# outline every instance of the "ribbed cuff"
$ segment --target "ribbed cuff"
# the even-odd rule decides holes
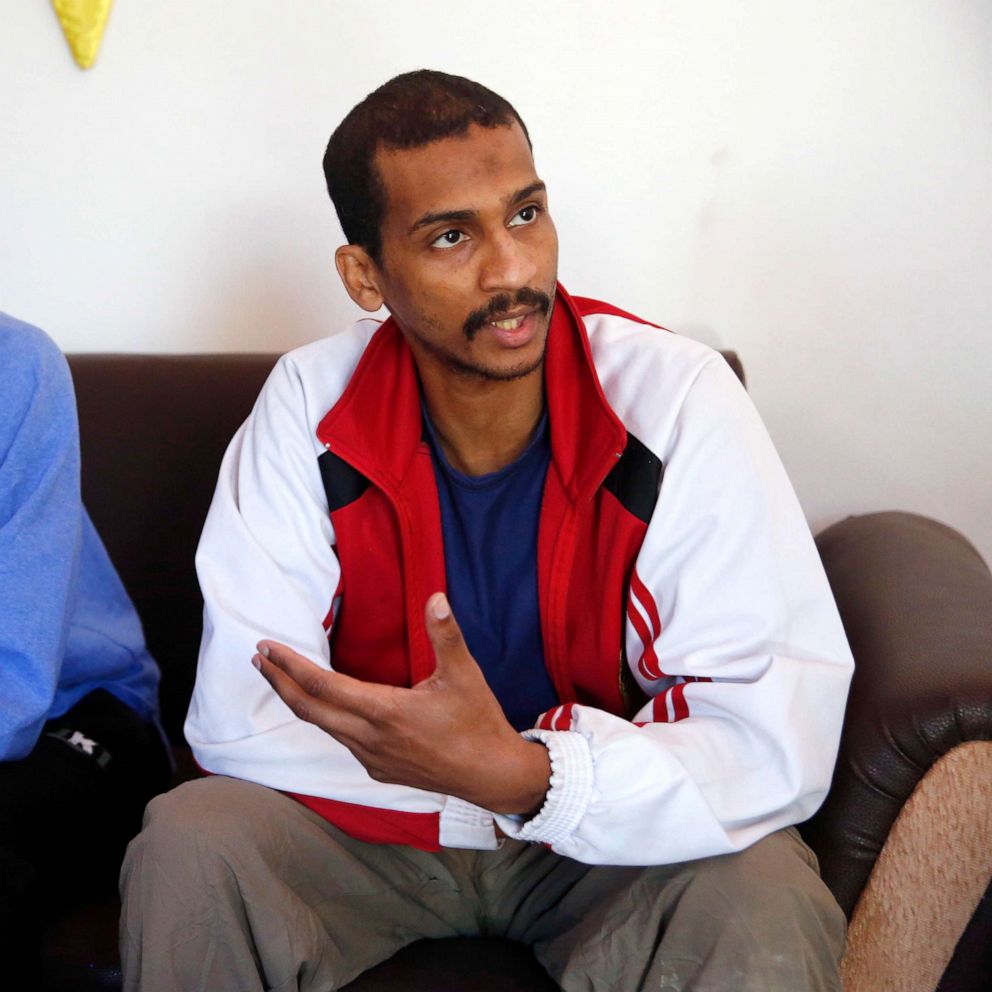
[[[593,783],[593,763],[587,740],[583,735],[570,731],[552,731],[533,729],[522,732],[525,739],[543,743],[548,750],[552,770],[544,803],[536,816],[521,824],[514,818],[496,814],[496,822],[508,837],[553,846],[571,835],[586,812],[592,795]]]
[[[447,796],[439,818],[439,843],[444,847],[486,850],[496,848],[500,845],[495,832],[493,813],[457,797]]]

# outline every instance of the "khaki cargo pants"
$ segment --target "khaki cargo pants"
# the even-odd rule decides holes
[[[844,943],[845,917],[818,875],[815,858],[792,828],[772,835],[744,852],[677,865],[644,868],[588,866],[557,855],[540,846],[508,841],[497,851],[444,850],[436,853],[355,841],[301,805],[273,790],[229,778],[213,777],[184,785],[150,802],[143,831],[131,844],[123,867],[121,948],[126,992],[297,990],[331,992],[419,937],[505,936],[531,946],[538,960],[564,990],[743,992],[841,990],[837,970]]]

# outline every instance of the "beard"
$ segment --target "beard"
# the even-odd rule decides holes
[[[545,323],[544,336],[540,354],[530,359],[524,359],[517,365],[495,367],[451,351],[430,338],[411,329],[410,332],[424,350],[430,353],[434,359],[453,372],[463,377],[496,382],[508,382],[529,376],[543,367],[547,347],[550,318],[554,303],[553,295],[537,289],[525,287],[512,294],[502,293],[490,299],[486,305],[472,312],[464,321],[463,332],[468,340],[472,341],[480,330],[493,318],[516,306],[534,307],[536,312]]]
[[[536,358],[522,361],[519,365],[497,368],[456,355],[433,342],[422,337],[417,338],[421,346],[449,370],[463,377],[489,381],[505,382],[523,378],[539,370],[543,366],[547,347],[547,332],[540,353]]]

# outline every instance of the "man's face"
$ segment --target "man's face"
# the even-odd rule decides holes
[[[535,372],[542,365],[555,289],[557,268],[557,235],[548,211],[545,187],[536,174],[531,152],[520,126],[486,128],[472,126],[467,134],[409,150],[380,149],[375,160],[385,188],[386,207],[382,230],[382,265],[377,278],[386,304],[407,339],[423,373],[427,369],[494,380],[510,380]]]

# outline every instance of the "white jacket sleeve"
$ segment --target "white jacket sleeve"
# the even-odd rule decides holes
[[[197,572],[204,600],[204,625],[195,686],[184,732],[202,768],[286,788],[287,755],[292,735],[321,733],[300,723],[249,662],[261,638],[281,641],[323,667],[330,668],[328,640],[324,626],[339,579],[339,567],[333,549],[334,537],[319,476],[316,447],[292,364],[284,359],[274,369],[251,414],[228,446],[196,556]]]
[[[523,825],[503,816],[496,820],[508,835],[551,845],[557,852],[588,863],[637,864],[672,863],[742,849],[776,829],[806,819],[821,803],[830,782],[853,663],[837,611],[802,512],[774,449],[747,396],[721,358],[713,356],[688,385],[674,421],[646,440],[666,465],[659,498],[634,570],[643,594],[634,600],[648,644],[628,622],[627,661],[649,701],[630,721],[578,703],[555,715],[553,731],[527,731],[548,746],[554,773],[545,803],[538,815]]]

